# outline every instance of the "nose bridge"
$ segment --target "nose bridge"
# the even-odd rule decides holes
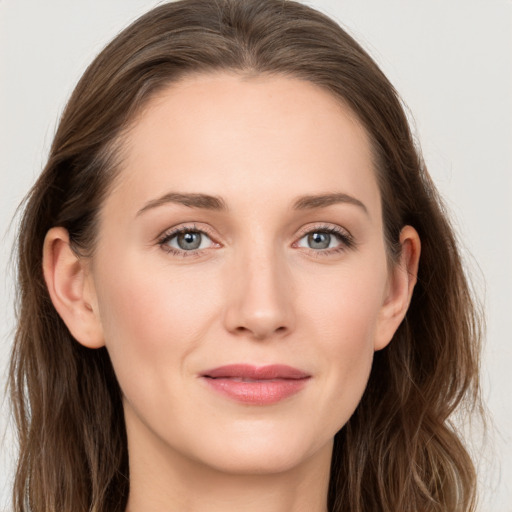
[[[293,285],[289,269],[284,256],[273,243],[260,241],[259,243],[250,245],[237,254],[232,268],[229,297],[226,314],[226,326],[231,332],[242,333],[261,339],[278,334],[283,334],[292,330],[295,322],[293,302]]]

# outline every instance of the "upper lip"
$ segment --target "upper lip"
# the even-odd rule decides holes
[[[257,366],[246,364],[229,364],[208,370],[202,373],[202,377],[217,378],[241,378],[255,380],[290,379],[298,380],[310,377],[310,375],[301,370],[287,365],[279,364],[261,366]]]

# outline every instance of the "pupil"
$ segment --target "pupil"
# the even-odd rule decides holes
[[[184,250],[193,250],[199,248],[201,241],[201,237],[200,233],[186,232],[188,233],[182,233],[178,235],[177,242],[179,247]]]
[[[318,233],[313,233],[308,236],[308,242],[311,248],[320,249],[325,249],[329,247],[330,243],[331,235],[327,233],[320,233],[316,232]]]

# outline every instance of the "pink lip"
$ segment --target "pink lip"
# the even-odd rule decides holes
[[[245,364],[235,364],[215,368],[204,372],[201,376],[211,388],[237,401],[249,404],[264,405],[276,403],[299,392],[305,385],[311,376],[301,370],[285,365],[271,365],[259,367]]]

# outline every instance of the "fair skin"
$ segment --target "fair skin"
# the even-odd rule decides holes
[[[96,249],[91,259],[75,257],[64,228],[52,228],[45,239],[44,272],[53,303],[78,342],[90,348],[107,347],[122,390],[128,438],[130,470],[129,512],[208,511],[325,512],[333,437],[352,415],[366,386],[374,352],[386,347],[404,317],[416,279],[420,242],[414,229],[407,226],[401,231],[402,254],[399,262],[390,266],[384,242],[380,198],[367,135],[355,116],[326,92],[309,83],[286,77],[243,77],[234,74],[222,73],[185,78],[154,97],[128,133],[120,175],[102,207]],[[231,364],[248,364],[258,367],[274,364],[291,366],[306,375],[296,392],[267,401],[244,401],[215,389],[206,371]],[[246,385],[258,395],[265,389],[257,379]],[[189,193],[207,195],[200,202]],[[235,389],[241,384],[227,379]]]

